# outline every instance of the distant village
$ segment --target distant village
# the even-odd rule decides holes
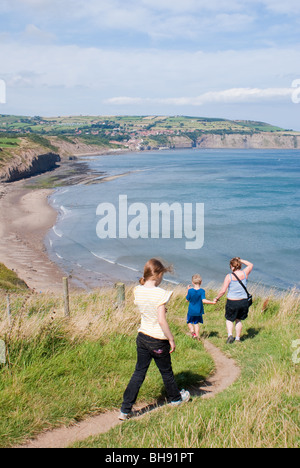
[[[153,149],[207,147],[212,146],[221,147],[225,146],[246,148],[251,147],[284,147],[299,148],[299,133],[284,129],[261,122],[241,120],[232,121],[219,118],[191,117],[183,116],[102,116],[94,117],[90,116],[42,117],[38,116],[30,117],[0,115],[0,131],[5,140],[6,145],[15,144],[6,140],[18,138],[23,135],[47,145],[47,141],[41,142],[48,137],[55,137],[73,144],[77,138],[85,143],[108,148],[122,148],[130,150],[149,150]]]

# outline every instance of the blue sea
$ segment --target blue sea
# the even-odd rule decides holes
[[[149,258],[158,257],[173,265],[175,274],[167,276],[167,280],[176,283],[190,283],[192,274],[202,274],[204,286],[211,282],[221,284],[229,269],[229,262],[232,257],[238,256],[254,263],[251,282],[282,290],[300,286],[299,262],[300,254],[300,150],[266,150],[184,149],[85,157],[81,162],[89,165],[90,169],[104,174],[97,177],[101,183],[63,187],[56,190],[50,201],[59,214],[56,224],[45,240],[50,257],[82,286],[91,287],[120,280],[125,281],[135,281],[141,276],[144,264]],[[182,230],[179,234],[171,213],[170,224],[170,235],[164,238],[162,223],[155,232],[151,227],[152,206],[163,203],[182,208]],[[187,206],[193,207],[190,228],[195,233],[197,228],[200,241],[203,234],[202,248],[187,249],[187,237],[184,231],[184,211]],[[197,225],[196,206],[204,208],[203,223]],[[107,229],[107,238],[99,238],[99,220],[103,230]],[[124,228],[126,219],[128,228],[127,237]],[[120,198],[127,203],[119,205]],[[143,237],[137,237],[139,231]]]

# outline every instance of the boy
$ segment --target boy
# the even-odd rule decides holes
[[[200,275],[197,274],[192,277],[192,281],[193,287],[188,286],[188,293],[186,298],[189,303],[187,318],[187,322],[188,326],[193,338],[200,340],[200,328],[199,323],[203,324],[203,320],[204,310],[203,304],[209,304],[214,305],[217,303],[214,301],[210,301],[205,299],[205,290],[201,289],[202,279]]]

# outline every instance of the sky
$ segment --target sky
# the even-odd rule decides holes
[[[289,129],[300,130],[300,0],[75,0],[0,0],[0,114],[53,116],[66,115],[179,115],[263,121]]]

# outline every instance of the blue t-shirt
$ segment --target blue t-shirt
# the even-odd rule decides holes
[[[191,317],[204,315],[204,309],[202,300],[206,298],[205,295],[205,291],[206,290],[202,289],[197,290],[193,288],[189,289],[186,299],[189,301],[188,315]]]

